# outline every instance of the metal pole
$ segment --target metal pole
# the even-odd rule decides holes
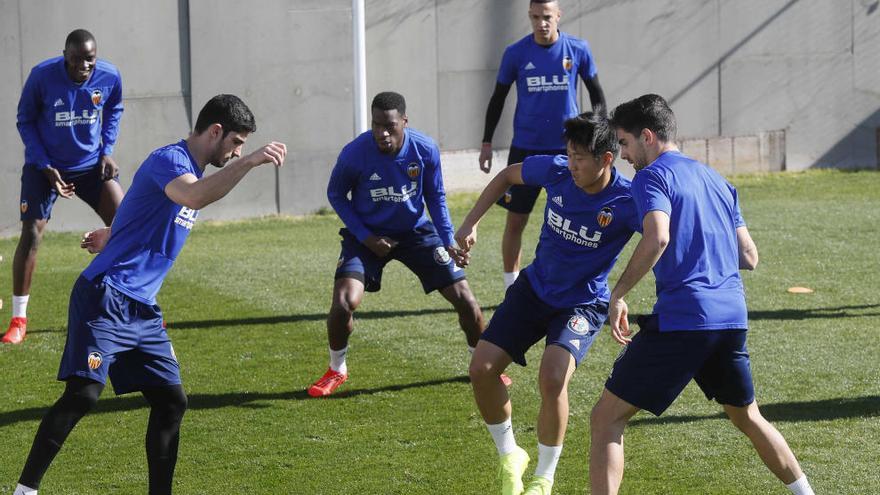
[[[365,42],[365,31],[364,0],[352,0],[352,21],[354,72],[353,76],[354,128],[354,135],[356,136],[367,130],[366,69]]]

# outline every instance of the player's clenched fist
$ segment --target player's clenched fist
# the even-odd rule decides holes
[[[476,244],[477,234],[476,226],[472,226],[465,224],[460,227],[454,236],[455,241],[458,245],[460,250],[466,253]]]
[[[273,141],[266,145],[251,153],[250,157],[257,160],[256,165],[272,163],[278,167],[282,167],[286,155],[287,149],[284,143]]]

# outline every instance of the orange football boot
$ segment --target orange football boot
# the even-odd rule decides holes
[[[308,388],[308,394],[313,397],[321,397],[330,395],[341,385],[347,380],[348,374],[341,373],[328,368],[325,374],[312,385]]]
[[[13,317],[10,321],[9,326],[7,331],[0,341],[1,343],[20,344],[26,337],[26,329],[27,319],[23,317]]]

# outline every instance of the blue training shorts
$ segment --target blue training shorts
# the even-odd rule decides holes
[[[574,358],[577,366],[582,361],[607,317],[608,307],[606,303],[587,304],[563,308],[555,308],[542,301],[535,293],[526,275],[522,274],[507,291],[504,300],[494,314],[481,339],[494,344],[506,351],[513,361],[522,366],[526,366],[525,354],[535,343],[546,337],[545,346],[558,345],[568,350]]]
[[[354,278],[364,283],[366,292],[376,292],[380,290],[382,274],[385,265],[392,260],[399,260],[418,276],[426,294],[432,291],[445,288],[460,280],[465,279],[465,272],[455,264],[447,252],[432,223],[430,222],[408,233],[389,237],[399,242],[385,258],[379,258],[345,228],[339,230],[342,248],[336,271],[335,278]]]
[[[179,366],[170,341],[162,323],[161,309],[156,305],[147,305],[131,298],[105,283],[101,275],[91,282],[80,275],[75,284],[70,299],[67,341],[63,353],[58,376],[58,380],[65,380],[72,376],[78,376],[105,384],[109,374],[116,395],[155,387],[181,384]]]
[[[523,214],[530,214],[543,187],[539,186],[517,184],[510,187],[500,199],[495,203],[511,212]],[[553,156],[561,154],[563,155],[567,154],[567,150],[563,149],[559,150],[529,150],[511,146],[508,155],[508,166],[517,163],[522,163],[524,159],[530,156],[543,155],[549,155]]]
[[[709,400],[715,399],[718,403],[740,407],[750,404],[754,399],[754,391],[746,342],[747,330],[683,331],[659,332],[658,315],[648,315],[637,318],[640,330],[620,353],[605,384],[607,389],[628,403],[659,416],[667,409],[693,378]]]
[[[52,208],[59,195],[43,174],[33,165],[27,164],[22,167],[20,206],[20,220],[48,220],[51,216]],[[59,171],[64,182],[75,184],[75,195],[88,204],[97,213],[104,184],[100,168],[96,165],[86,170],[71,172]],[[118,181],[118,176],[112,179]]]

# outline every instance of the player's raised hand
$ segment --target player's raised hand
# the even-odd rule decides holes
[[[612,299],[609,304],[609,315],[608,317],[613,339],[622,345],[628,345],[631,341],[631,332],[628,321],[628,307],[626,303],[623,299]]]
[[[460,250],[464,253],[469,253],[470,249],[475,245],[477,238],[477,230],[476,226],[469,225],[465,223],[466,224],[462,224],[454,236],[454,240],[458,245]]]
[[[381,258],[386,257],[398,243],[390,238],[382,236],[371,235],[365,239],[364,244],[377,256]]]
[[[274,141],[256,150],[250,154],[249,158],[256,160],[256,165],[272,163],[277,167],[282,167],[287,151],[286,145],[283,143]]]
[[[102,180],[106,181],[112,179],[117,176],[119,172],[119,168],[111,156],[103,155],[100,159],[99,164]]]
[[[68,184],[64,182],[58,170],[50,166],[44,169],[43,170],[43,174],[51,185],[58,193],[62,197],[68,199],[72,198],[75,193],[75,187],[73,183]]]
[[[82,237],[81,242],[81,248],[85,249],[92,254],[96,254],[102,251],[106,244],[111,232],[111,227],[107,227],[84,233]]]
[[[492,147],[491,143],[482,143],[479,158],[479,164],[480,168],[483,172],[488,174],[491,170],[493,153],[492,155]]]

